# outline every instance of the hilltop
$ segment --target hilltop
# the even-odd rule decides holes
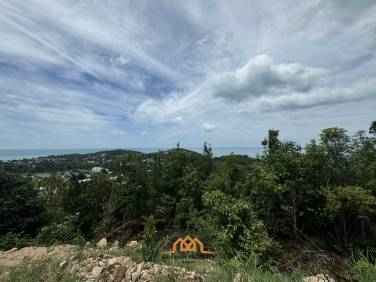
[[[376,274],[375,258],[376,186],[376,136],[372,127],[368,134],[362,131],[350,137],[344,128],[329,128],[322,130],[319,140],[313,140],[304,147],[293,141],[279,140],[279,130],[269,130],[268,135],[262,142],[264,153],[254,158],[233,154],[215,159],[210,147],[206,143],[201,154],[182,149],[174,149],[148,154],[120,150],[81,155],[55,156],[25,161],[26,172],[21,167],[17,173],[0,172],[0,250],[30,246],[49,246],[69,244],[79,245],[105,238],[112,244],[117,240],[122,248],[131,240],[138,240],[141,245],[137,262],[164,262],[160,255],[165,243],[170,243],[179,237],[188,235],[195,236],[204,244],[204,249],[217,253],[216,264],[221,271],[233,273],[243,268],[247,272],[277,273],[289,277],[300,271],[307,275],[327,273],[339,281],[352,282]]]

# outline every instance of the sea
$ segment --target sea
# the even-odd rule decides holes
[[[61,155],[77,153],[80,154],[92,153],[102,151],[113,150],[117,149],[132,150],[141,152],[146,153],[156,152],[160,150],[165,150],[170,148],[92,148],[90,149],[0,149],[0,160],[4,161],[9,160],[14,160],[34,158],[36,157],[54,155]],[[231,154],[232,153],[240,155],[247,155],[253,157],[257,155],[262,153],[263,147],[213,147],[213,155],[217,157]],[[197,152],[202,153],[202,147],[198,148],[183,148]]]

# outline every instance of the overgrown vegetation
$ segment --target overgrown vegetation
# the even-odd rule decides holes
[[[323,267],[328,271],[348,273],[352,276],[375,276],[373,260],[376,248],[376,121],[367,132],[361,131],[350,137],[343,128],[327,128],[322,131],[318,140],[313,140],[303,148],[295,142],[279,140],[279,131],[271,129],[263,142],[264,154],[255,158],[233,155],[214,158],[210,145],[204,144],[203,155],[178,148],[148,155],[137,153],[125,155],[121,161],[117,180],[112,180],[106,172],[95,175],[90,182],[82,183],[75,177],[67,181],[55,175],[39,181],[3,173],[0,176],[0,232],[2,249],[24,245],[28,242],[41,244],[74,243],[105,237],[125,243],[129,239],[142,239],[144,260],[152,260],[158,256],[162,245],[157,243],[167,237],[172,239],[183,234],[197,235],[205,244],[205,248],[215,251],[220,259],[230,262],[242,262],[253,261],[255,266],[264,269],[290,272],[293,267],[304,267],[318,258],[317,254],[339,258],[337,267],[333,267],[333,260]],[[355,253],[357,257],[351,265],[344,261]],[[305,272],[313,272],[314,268],[306,267]],[[283,281],[283,274],[276,274]]]
[[[70,273],[63,268],[59,266],[59,262],[54,260],[50,258],[46,258],[35,261],[31,261],[25,260],[22,264],[12,268],[6,273],[2,273],[0,276],[0,281],[7,282],[32,281],[61,282],[73,282],[82,281],[80,278]]]

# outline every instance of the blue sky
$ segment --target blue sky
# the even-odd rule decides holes
[[[154,147],[173,147],[178,140],[185,147],[197,147],[207,140],[215,146],[258,146],[269,128],[279,129],[283,139],[294,139],[301,143],[317,137],[322,128],[335,126],[346,127],[350,133],[368,128],[371,121],[376,119],[376,2],[372,0],[346,1],[337,0],[289,1],[204,1],[82,0],[39,1],[3,0],[0,4],[0,149],[33,148]]]

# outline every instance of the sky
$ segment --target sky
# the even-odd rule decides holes
[[[194,0],[187,1],[121,0],[27,0],[0,0],[0,149],[172,147],[179,141],[182,147],[200,147],[206,140],[214,146],[259,146],[269,129],[278,129],[283,140],[294,140],[301,144],[317,137],[322,129],[336,126],[345,128],[352,134],[359,130],[366,130],[376,117],[376,0],[314,0],[310,1]]]

